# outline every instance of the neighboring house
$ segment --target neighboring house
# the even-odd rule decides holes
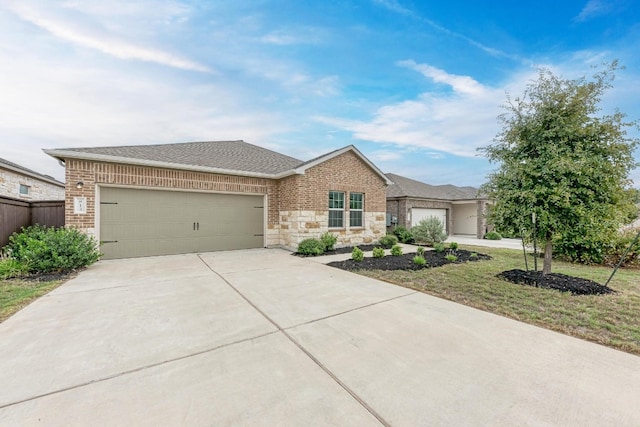
[[[443,185],[435,186],[394,174],[385,174],[394,183],[387,188],[387,213],[391,220],[387,222],[392,226],[398,225],[410,228],[423,219],[434,216],[440,219],[449,235],[474,235],[478,238],[483,238],[487,231],[487,225],[485,216],[488,200],[480,195],[477,188],[471,187],[458,187],[451,185]]]
[[[0,159],[0,196],[27,201],[53,201],[64,200],[65,194],[65,184],[50,176],[41,174],[24,167],[1,158]]]
[[[300,241],[329,231],[337,235],[339,246],[374,242],[386,233],[385,220],[386,187],[390,183],[384,174],[352,145],[305,162],[240,140],[155,145],[53,149],[44,152],[64,162],[66,169],[66,225],[77,228],[94,236],[103,243],[101,249],[106,259],[220,250],[279,246],[295,249]]]

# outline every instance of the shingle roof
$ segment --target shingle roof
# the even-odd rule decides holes
[[[100,147],[73,148],[50,150],[44,151],[58,158],[57,153],[75,153],[81,155],[89,155],[97,160],[102,156],[106,160],[117,158],[122,160],[128,159],[179,165],[197,166],[221,170],[249,172],[259,174],[274,175],[294,168],[304,162],[297,159],[242,141],[207,141],[200,142],[148,145]]]
[[[387,188],[387,198],[401,197],[405,197],[431,199],[452,201],[461,200],[471,200],[483,198],[476,187],[459,187],[451,185],[442,185],[434,186],[415,180],[394,174],[389,173],[385,175],[394,183]]]
[[[19,172],[37,179],[61,186],[65,184],[48,175],[41,174],[37,172],[2,158],[0,158],[0,167],[4,167],[11,170],[15,172]]]

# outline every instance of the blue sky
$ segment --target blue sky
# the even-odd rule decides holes
[[[618,74],[614,88],[601,102],[605,113],[617,107],[632,119],[640,118],[640,0],[607,0],[503,2],[450,1],[436,2],[400,0],[324,1],[282,0],[187,1],[115,0],[100,2],[74,0],[2,0],[0,8],[0,156],[63,180],[63,168],[42,152],[42,148],[144,144],[239,139],[305,160],[353,143],[381,169],[434,184],[480,185],[493,167],[475,149],[490,143],[501,127],[496,119],[508,92],[517,96],[543,66],[569,79],[592,74],[591,66],[617,59],[628,68]],[[640,186],[640,168],[631,174],[636,186]]]

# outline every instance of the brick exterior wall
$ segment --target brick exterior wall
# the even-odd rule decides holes
[[[364,226],[357,229],[330,230],[339,236],[338,244],[349,244],[375,241],[385,233],[386,184],[383,179],[356,155],[349,151],[307,170],[305,175],[296,175],[277,180],[158,168],[70,159],[66,159],[66,202],[65,217],[67,226],[77,228],[89,234],[96,235],[96,187],[102,184],[136,188],[179,189],[206,192],[223,192],[267,195],[268,211],[266,242],[268,246],[284,246],[294,250],[304,237],[318,237],[328,229],[328,194],[330,190],[346,192],[348,210],[348,192],[364,192]],[[74,214],[74,197],[86,197],[87,214]],[[82,188],[78,189],[76,183],[83,182]]]
[[[11,170],[0,169],[0,195],[16,199],[21,199],[27,201],[57,201],[64,200],[65,196],[65,191],[63,187],[55,185],[45,181],[40,180],[30,176],[20,174]],[[20,185],[25,185],[29,187],[29,195],[20,194]]]

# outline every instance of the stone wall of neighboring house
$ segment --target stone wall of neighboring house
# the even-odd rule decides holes
[[[0,195],[2,196],[29,201],[53,201],[64,200],[65,194],[64,187],[40,180],[33,177],[17,173],[17,172],[0,168]],[[28,187],[28,194],[20,194],[20,185],[24,185]]]
[[[344,246],[375,242],[385,234],[386,182],[353,152],[347,152],[308,169],[304,175],[293,176],[282,179],[280,185],[280,213],[281,245],[293,249],[305,238],[318,237],[327,231],[336,234],[338,238],[337,245]],[[329,191],[340,191],[345,193],[345,227],[328,229],[328,203]],[[350,227],[348,222],[349,214],[349,196],[351,192],[364,193],[363,227]]]

